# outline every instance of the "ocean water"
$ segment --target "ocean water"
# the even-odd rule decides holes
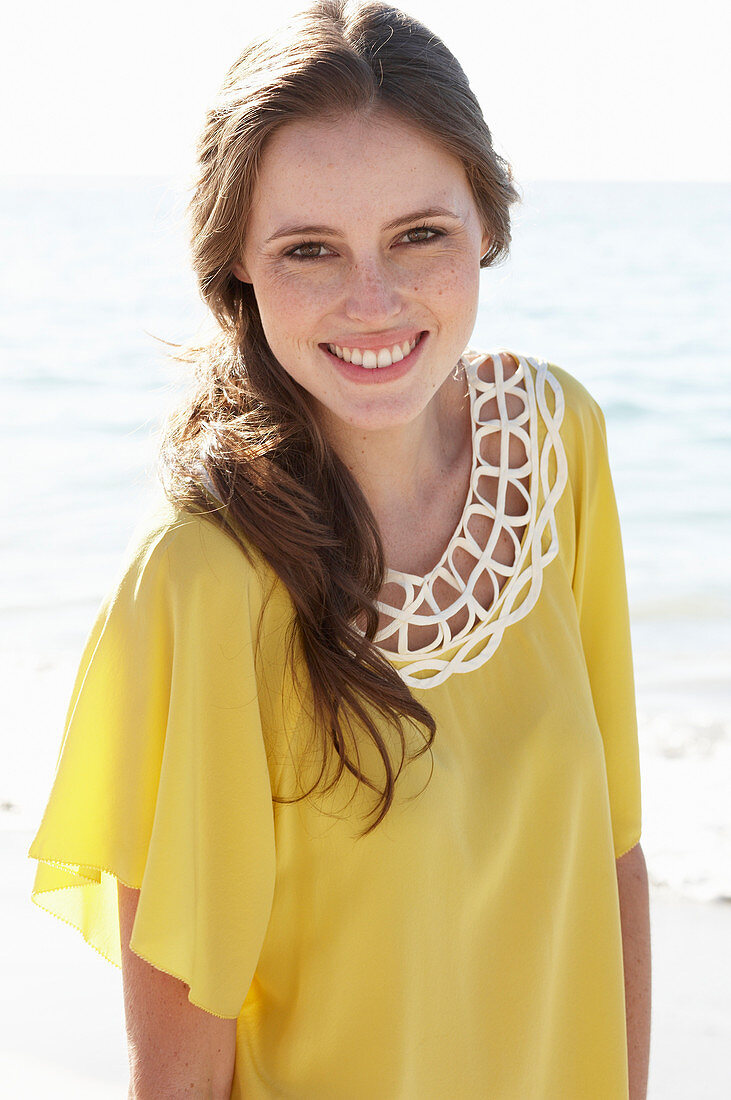
[[[511,261],[484,274],[474,347],[506,347],[553,361],[577,375],[605,410],[625,547],[635,656],[643,786],[643,843],[652,882],[699,899],[731,898],[731,322],[731,186],[722,184],[535,183],[524,185],[524,202],[516,212]],[[3,714],[0,748],[0,828],[35,828],[51,781],[76,664],[101,597],[109,589],[131,533],[156,491],[154,468],[157,429],[186,379],[167,346],[193,336],[205,317],[186,262],[182,191],[165,179],[0,181],[0,399],[3,525],[0,534],[0,686]]]

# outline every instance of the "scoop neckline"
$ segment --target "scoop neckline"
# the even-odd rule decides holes
[[[475,358],[469,359],[470,349],[465,350],[459,361],[464,367],[468,386],[472,458],[467,492],[459,520],[438,561],[427,573],[420,575],[386,567],[384,583],[404,581],[413,586],[423,587],[429,584],[444,567],[466,528],[468,514],[473,498],[473,487],[476,473],[482,461],[477,440],[478,427],[497,422],[492,420],[477,423],[477,411],[478,371],[487,359],[499,358],[503,351],[516,362],[516,371],[522,371],[521,379],[525,391],[525,358],[505,348],[500,348],[492,352],[475,353]],[[533,520],[531,509],[514,561],[506,578],[486,612],[489,616],[500,601],[503,593],[523,559]],[[527,489],[529,502],[532,497],[534,471],[531,467]],[[493,381],[483,383],[487,386],[496,387],[493,369]],[[391,606],[377,601],[387,612]]]
[[[518,354],[504,348],[484,353],[467,348],[462,358],[469,368],[474,461],[477,465],[471,479],[480,478],[480,466],[486,467],[491,476],[517,483],[527,479],[527,486],[521,485],[527,509],[518,515],[505,515],[505,494],[498,489],[499,506],[485,504],[484,493],[475,491],[474,502],[504,528],[525,529],[510,566],[495,561],[494,527],[482,549],[466,527],[473,502],[472,489],[459,523],[437,565],[424,578],[389,570],[386,577],[401,587],[403,599],[394,605],[378,600],[378,608],[390,620],[376,632],[373,643],[410,689],[426,690],[438,687],[454,675],[468,674],[482,667],[497,651],[507,630],[527,617],[540,599],[545,571],[560,551],[556,510],[568,482],[568,462],[561,431],[566,405],[560,378],[553,375],[548,361]],[[501,448],[499,467],[483,458],[482,437],[508,428],[526,443],[526,463],[510,464],[510,452]],[[457,551],[456,540],[476,560],[466,576],[450,567],[449,556]],[[486,607],[476,598],[475,587],[481,574],[490,574],[494,586],[492,601]],[[410,645],[410,626],[436,625],[437,635],[432,641]],[[444,578],[455,592],[444,609],[434,598],[435,585]],[[488,357],[501,356],[491,380],[483,382],[478,371]],[[504,398],[511,391],[521,397],[525,409],[511,413]],[[484,404],[497,396],[497,416],[479,420]],[[503,352],[516,364],[516,371],[506,380]],[[455,626],[454,617],[463,608],[468,614],[463,626]],[[381,644],[395,642],[394,650]]]

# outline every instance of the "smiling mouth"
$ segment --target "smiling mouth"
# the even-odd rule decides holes
[[[419,333],[414,339],[379,349],[364,349],[344,347],[333,344],[327,344],[327,349],[331,354],[344,361],[368,369],[376,369],[391,366],[407,357],[414,349],[423,337],[424,333]]]

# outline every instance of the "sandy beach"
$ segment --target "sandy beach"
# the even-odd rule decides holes
[[[127,1074],[120,973],[91,950],[73,930],[36,908],[29,899],[35,864],[25,856],[33,835],[26,830],[0,831],[2,930],[0,948],[3,996],[0,1008],[0,1093],[15,1100],[33,1100],[53,1096],[55,1100],[126,1100]],[[653,952],[653,1020],[649,1100],[729,1100],[731,1089],[731,903],[703,903],[683,899],[653,887],[651,901]]]

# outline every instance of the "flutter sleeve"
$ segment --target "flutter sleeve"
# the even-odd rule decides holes
[[[88,942],[115,965],[121,965],[117,880],[141,891],[130,947],[152,965],[188,983],[190,1002],[217,1016],[236,1019],[249,989],[268,922],[274,888],[275,858],[271,789],[257,693],[255,642],[262,587],[256,571],[233,540],[204,518],[179,515],[139,540],[119,584],[102,608],[84,652],[69,709],[66,729],[48,805],[29,854],[39,862],[32,897],[37,904],[79,929]]]
[[[599,406],[579,384],[572,380],[578,395],[571,476],[574,501],[575,543],[573,586],[581,637],[595,710],[604,747],[615,857],[619,858],[638,843],[641,833],[641,792],[637,720],[626,577],[618,512],[609,464],[605,419]]]

